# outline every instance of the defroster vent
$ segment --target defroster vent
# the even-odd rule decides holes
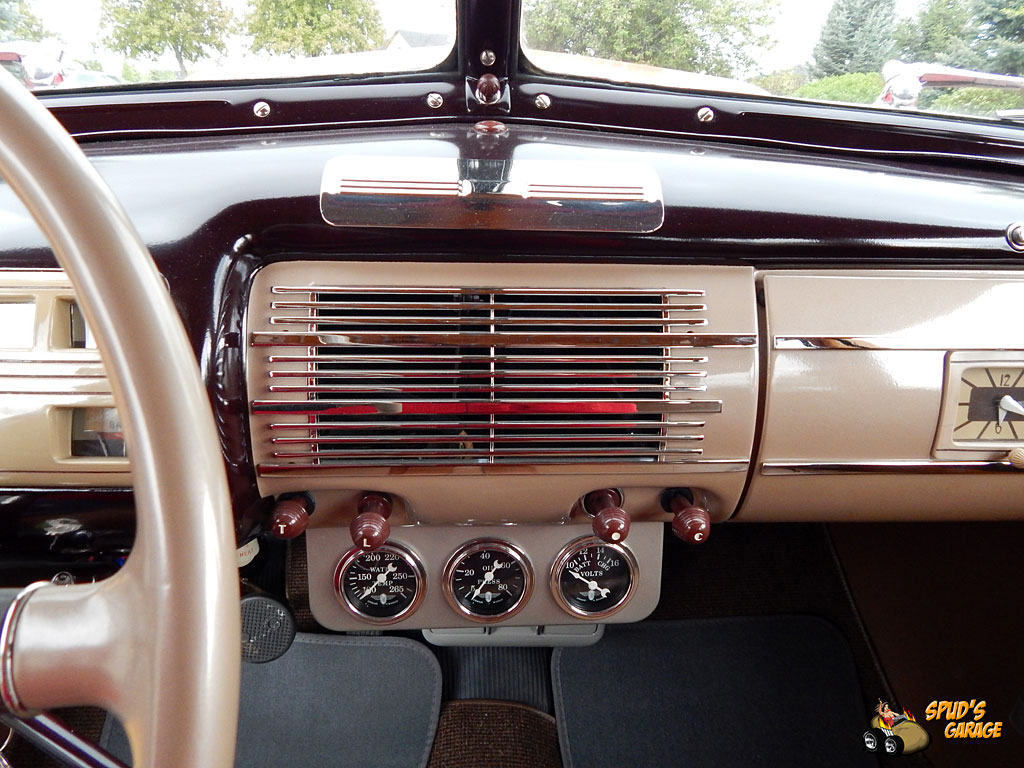
[[[252,344],[267,348],[269,374],[251,406],[266,427],[272,449],[261,471],[372,466],[420,466],[678,462],[700,459],[706,415],[721,411],[721,401],[707,397],[707,359],[699,348],[707,311],[702,290],[500,290],[437,288],[276,287],[272,289],[270,329],[253,332]]]

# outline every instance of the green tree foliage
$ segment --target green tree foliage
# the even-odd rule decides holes
[[[623,0],[524,0],[525,40],[529,46],[541,50],[570,53],[658,66],[721,76],[732,76],[735,71],[752,68],[754,62],[751,54],[771,43],[765,31],[772,18],[775,0],[632,0],[628,3]]]
[[[812,73],[816,78],[860,72],[880,72],[883,64],[891,58],[894,50],[895,0],[835,0],[822,29],[821,36],[813,51],[814,61]]]
[[[40,41],[49,36],[49,32],[43,27],[41,22],[30,10],[25,0],[0,0],[0,41],[17,40]]]
[[[981,88],[949,89],[933,102],[929,108],[937,111],[976,116],[994,116],[997,110],[1018,110],[1024,108],[1024,91]]]
[[[972,47],[978,30],[972,12],[970,0],[928,0],[915,17],[901,22],[896,29],[896,47],[899,57],[905,62],[925,62],[972,69],[984,66],[984,58]]]
[[[234,29],[233,13],[219,0],[176,0],[170,3],[165,0],[103,0],[102,11],[103,23],[108,32],[105,42],[111,49],[132,57],[156,58],[169,51],[174,55],[178,65],[178,77],[187,76],[187,65],[205,58],[213,51],[226,53],[225,39]]]
[[[822,101],[829,101],[862,104],[871,104],[880,96],[884,86],[884,79],[880,73],[871,72],[834,75],[810,82],[798,89],[794,95],[798,97]]]
[[[798,67],[769,73],[753,79],[753,84],[763,88],[771,94],[778,96],[793,96],[802,87],[808,83],[809,79],[806,70]]]
[[[253,36],[252,50],[272,53],[311,56],[373,50],[383,45],[384,31],[377,9],[371,0],[254,0],[251,11],[246,18],[247,32]]]
[[[974,0],[974,10],[979,26],[976,46],[987,62],[987,68],[1005,74],[1019,75],[1024,74],[1024,4],[1018,0]]]

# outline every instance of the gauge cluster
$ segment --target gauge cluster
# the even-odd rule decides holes
[[[635,523],[624,543],[609,543],[589,534],[589,527],[577,525],[457,526],[395,526],[386,544],[369,552],[354,546],[344,528],[312,528],[307,533],[311,609],[320,625],[336,630],[366,630],[380,625],[402,629],[439,629],[487,625],[542,626],[613,621],[636,621],[648,615],[657,604],[660,588],[663,523]]]

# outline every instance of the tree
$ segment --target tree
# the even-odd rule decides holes
[[[625,14],[623,0],[524,0],[525,40],[528,46],[541,50],[563,52],[731,77],[734,71],[748,69],[754,65],[752,53],[769,45],[770,39],[765,31],[772,19],[774,0],[632,0]]]
[[[225,39],[234,29],[233,13],[218,0],[177,0],[171,4],[164,0],[103,0],[103,23],[108,32],[105,42],[111,49],[132,57],[156,58],[169,51],[176,57],[179,77],[187,76],[186,63],[194,63],[207,56],[212,51],[226,53]]]
[[[882,75],[876,72],[864,72],[830,76],[810,82],[798,89],[794,95],[799,98],[804,98],[822,101],[862,104],[872,104],[883,91],[884,83]]]
[[[880,72],[883,64],[891,58],[894,50],[895,0],[835,0],[828,15],[819,40],[813,51],[814,60],[813,75],[819,77],[859,72]]]
[[[371,50],[378,48],[383,44],[384,31],[377,9],[371,0],[254,0],[251,11],[246,18],[247,32],[253,36],[252,50],[281,54],[313,56]]]
[[[984,66],[983,57],[974,49],[973,44],[977,34],[977,26],[974,20],[970,0],[930,0],[920,9],[914,20],[904,20],[896,29],[896,47],[899,58],[907,62],[925,62],[972,69]]]
[[[0,41],[15,40],[40,41],[49,35],[38,18],[28,8],[25,0],[0,0]]]
[[[979,26],[977,46],[987,62],[987,67],[1004,74],[1019,75],[1024,74],[1024,4],[1011,0],[974,0],[974,10]]]

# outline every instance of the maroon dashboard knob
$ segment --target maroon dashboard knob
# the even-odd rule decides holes
[[[679,538],[688,543],[695,544],[705,543],[710,534],[710,518],[706,509],[695,505],[683,496],[679,495],[674,497],[671,501],[671,510],[674,516],[671,525],[673,533]]]
[[[388,520],[392,511],[392,501],[387,495],[379,493],[365,493],[360,499],[357,507],[358,513],[350,524],[350,533],[355,546],[366,551],[372,551],[382,546],[390,536],[390,524]]]
[[[269,528],[271,535],[279,539],[287,540],[295,538],[305,532],[308,525],[309,515],[305,502],[300,498],[290,498],[277,502],[272,514]]]
[[[603,489],[589,493],[584,497],[583,504],[584,511],[592,516],[592,527],[595,535],[604,541],[611,543],[621,543],[627,538],[630,527],[631,519],[628,513],[621,508],[622,498],[620,493],[613,489]]]
[[[477,82],[475,91],[475,95],[478,101],[483,104],[494,104],[500,99],[501,89],[501,84],[498,78],[492,74],[488,73],[481,76]]]

